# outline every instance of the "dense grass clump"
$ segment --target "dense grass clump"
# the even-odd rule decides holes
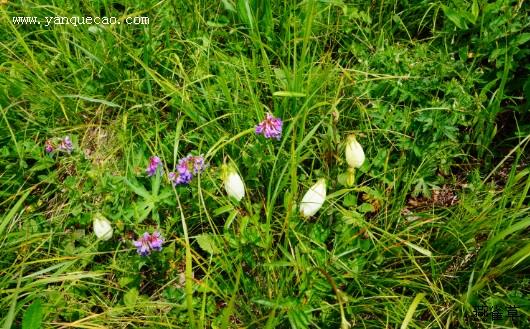
[[[0,324],[5,328],[495,328],[530,328],[530,172],[528,152],[530,137],[530,37],[528,4],[518,0],[392,1],[282,1],[226,0],[217,1],[37,0],[0,2]],[[114,24],[87,23],[86,17],[114,19]]]

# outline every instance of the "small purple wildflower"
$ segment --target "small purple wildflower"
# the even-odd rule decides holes
[[[188,184],[192,180],[193,176],[201,172],[205,169],[206,165],[202,156],[193,156],[189,155],[184,158],[180,159],[176,168],[176,172],[170,172],[168,175],[169,180],[175,185],[184,184]]]
[[[160,158],[156,156],[153,156],[149,158],[149,164],[146,170],[147,174],[149,177],[154,175],[156,173],[157,169],[162,167],[162,162]]]
[[[176,168],[177,172],[170,172],[168,175],[169,180],[174,184],[172,185],[188,184],[191,180],[193,176],[189,169],[188,165],[185,159],[181,159],[178,164]]]
[[[164,241],[160,233],[155,231],[155,232],[152,233],[150,243],[151,241],[151,247],[153,250],[160,251],[162,250],[162,245]]]
[[[144,233],[142,237],[135,241],[132,242],[137,249],[137,253],[142,256],[146,256],[150,254],[152,250],[161,251],[162,249],[162,245],[164,241],[160,233],[155,231],[152,235],[147,232]]]
[[[54,151],[54,148],[51,141],[50,140],[46,140],[45,145],[45,151],[46,153],[50,153]]]
[[[193,169],[193,174],[195,174],[195,175],[204,170],[206,166],[205,163],[204,158],[201,156],[189,156],[184,159],[187,159],[188,165],[189,166],[191,165]]]
[[[283,123],[280,118],[275,118],[271,113],[267,113],[265,119],[255,127],[255,134],[263,134],[265,138],[275,138],[278,140],[280,140],[282,132],[282,127]]]
[[[71,141],[69,136],[65,136],[60,142],[58,149],[64,151],[68,153],[71,153],[73,149],[73,145]]]

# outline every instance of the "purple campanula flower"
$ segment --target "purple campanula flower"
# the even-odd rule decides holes
[[[160,233],[155,231],[152,235],[146,232],[137,240],[132,242],[137,249],[137,253],[142,256],[146,256],[150,254],[152,250],[161,251],[162,249],[162,245],[164,241]]]
[[[283,123],[280,118],[275,118],[271,113],[267,113],[265,119],[255,127],[255,134],[263,134],[265,138],[275,138],[278,140],[280,140],[282,132],[282,127]]]
[[[58,147],[58,149],[64,151],[68,153],[71,153],[73,149],[73,145],[71,141],[69,136],[65,136],[61,141]]]
[[[153,156],[149,158],[149,164],[146,170],[147,174],[149,177],[154,175],[156,173],[157,169],[162,167],[162,162],[160,158],[156,156]]]

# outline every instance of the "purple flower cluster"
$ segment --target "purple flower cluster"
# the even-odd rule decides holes
[[[70,154],[72,152],[73,148],[73,144],[69,136],[65,136],[64,138],[60,139],[50,139],[46,140],[44,149],[46,153],[51,153],[55,151],[56,150],[66,152]]]
[[[66,152],[70,154],[73,149],[73,145],[71,141],[69,136],[65,136],[60,142],[58,149]]]
[[[157,156],[153,156],[149,158],[149,162],[146,172],[149,177],[154,175],[156,172],[158,168],[162,168],[162,163],[161,159]]]
[[[162,249],[162,245],[164,241],[160,233],[155,231],[151,234],[146,232],[137,240],[132,242],[137,249],[137,253],[142,256],[146,256],[150,254],[152,250],[161,251]]]
[[[188,184],[192,179],[194,174],[196,175],[204,170],[206,166],[203,156],[195,156],[189,155],[184,158],[180,159],[176,168],[176,172],[170,172],[168,175],[169,180],[174,184],[172,185]]]
[[[255,134],[263,134],[265,138],[275,138],[278,140],[280,140],[282,132],[282,127],[283,123],[280,118],[275,118],[271,113],[267,113],[265,119],[255,127]]]

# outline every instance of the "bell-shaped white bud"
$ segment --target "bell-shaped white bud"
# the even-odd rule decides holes
[[[245,189],[243,181],[240,176],[234,168],[223,165],[223,181],[225,190],[228,196],[232,197],[239,201],[244,197],[245,193]]]
[[[353,168],[357,168],[361,167],[365,160],[365,155],[362,147],[357,141],[354,136],[355,135],[351,135],[347,137],[346,143],[345,154],[346,160],[349,166]]]
[[[110,222],[102,215],[98,213],[94,216],[93,221],[93,228],[94,232],[98,239],[104,240],[104,241],[108,240],[112,237],[113,233],[113,230]]]
[[[326,198],[326,182],[324,178],[321,178],[308,190],[302,199],[300,206],[300,214],[304,217],[309,217],[314,215],[320,209],[324,202]]]

